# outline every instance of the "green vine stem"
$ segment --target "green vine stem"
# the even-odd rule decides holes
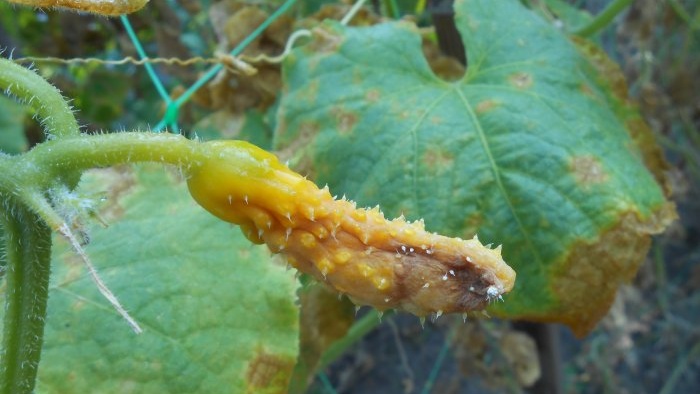
[[[613,21],[616,16],[631,4],[634,0],[614,0],[587,25],[578,30],[573,34],[583,37],[589,37],[605,28]]]
[[[5,246],[6,290],[5,294],[6,302],[5,319],[2,348],[0,352],[0,394],[29,393],[33,391],[41,353],[48,295],[48,286],[50,267],[51,230],[33,213],[21,207],[13,207],[11,218],[7,214],[3,218],[3,227],[5,235]]]
[[[118,164],[141,162],[155,162],[174,165],[185,170],[190,169],[209,156],[199,142],[188,139],[180,135],[144,132],[122,132],[118,133],[85,136],[60,140],[48,141],[37,146],[18,162],[23,164],[22,168],[17,170],[22,172],[22,177],[30,177],[33,184],[45,184],[66,171],[83,171],[90,168],[110,166]]]
[[[34,109],[38,118],[41,122],[48,139],[59,137],[76,136],[80,135],[79,127],[71,109],[57,89],[36,73],[9,60],[0,58],[0,89],[5,90],[6,94],[14,96]]]
[[[4,254],[0,263],[5,271],[5,309],[2,344],[0,351],[0,394],[19,393],[31,393],[34,388],[42,346],[47,303],[50,266],[51,228],[22,200],[22,193],[36,187],[18,175],[18,161],[22,156],[0,156],[0,215],[3,231]],[[48,141],[81,136],[78,125],[70,108],[58,90],[34,72],[5,59],[0,59],[0,87],[7,94],[30,106],[41,123]],[[79,173],[65,173],[60,176],[67,185],[76,185]]]
[[[78,174],[90,168],[103,167],[126,163],[147,162],[157,162],[174,165],[185,171],[189,170],[201,163],[208,155],[199,142],[187,139],[180,135],[140,132],[125,132],[120,133],[73,137],[48,141],[38,145],[28,153],[20,156],[5,157],[0,160],[0,196],[4,199],[16,198],[34,211],[40,214],[45,211],[44,192],[61,183],[64,174]],[[42,219],[53,226],[53,230],[58,231],[57,223],[46,215],[41,215]]]

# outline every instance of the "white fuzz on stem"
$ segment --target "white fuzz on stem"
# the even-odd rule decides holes
[[[61,224],[58,230],[64,237],[66,237],[74,250],[79,256],[80,256],[88,270],[92,279],[99,291],[108,301],[113,307],[127,322],[135,333],[139,334],[143,332],[142,328],[139,325],[129,314],[124,308],[113,293],[109,289],[100,277],[96,269],[90,260],[87,254],[78,241],[73,233],[65,222]]]

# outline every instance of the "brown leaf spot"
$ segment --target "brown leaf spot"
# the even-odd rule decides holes
[[[371,89],[366,92],[365,97],[366,100],[372,103],[378,102],[381,95],[378,89]]]
[[[74,301],[71,306],[71,310],[73,313],[77,313],[81,311],[86,306],[86,302],[85,301],[81,299],[78,299]]]
[[[427,149],[423,156],[423,161],[426,167],[431,171],[438,175],[443,173],[453,168],[454,164],[454,159],[453,155],[449,152],[444,150],[439,147],[432,147]]]
[[[581,93],[588,97],[595,98],[593,99],[598,99],[594,91],[588,83],[582,82],[579,86]]]
[[[264,392],[276,392],[283,393],[285,392],[295,364],[295,360],[290,357],[284,357],[269,353],[262,349],[258,349],[257,353],[248,365],[246,376],[248,393],[256,393],[263,389],[268,389]]]
[[[613,107],[619,105],[623,108],[617,110],[619,116],[624,119],[626,128],[633,140],[636,146],[642,153],[645,166],[651,171],[658,183],[662,185],[667,196],[671,194],[671,182],[667,175],[669,167],[663,156],[663,152],[656,142],[652,132],[649,127],[639,115],[637,105],[632,102],[628,94],[629,89],[624,74],[618,65],[608,57],[602,49],[587,40],[571,36],[578,48],[596,69],[599,75],[599,82],[604,86],[609,88],[613,95],[612,100]]]
[[[572,159],[569,164],[569,168],[577,182],[584,187],[605,182],[607,181],[608,176],[599,160],[595,157],[588,155],[577,156]]]
[[[550,281],[553,291],[563,307],[553,319],[568,325],[578,337],[586,335],[608,311],[614,300],[618,287],[633,278],[647,253],[651,242],[650,235],[662,232],[676,217],[674,204],[668,203],[661,207],[647,220],[641,221],[636,212],[622,214],[618,222],[594,240],[582,240],[574,244],[564,262],[554,273]],[[538,320],[549,321],[546,317]]]
[[[672,193],[671,181],[668,176],[671,167],[665,159],[661,147],[657,144],[653,133],[646,122],[639,116],[635,116],[625,121],[625,127],[632,138],[637,148],[641,151],[644,164],[654,177],[657,182],[662,186],[666,195],[668,196]]]
[[[533,83],[533,78],[531,74],[523,72],[519,72],[511,75],[508,79],[509,83],[519,89],[526,89],[531,87]]]
[[[312,30],[314,40],[305,46],[306,50],[314,54],[324,53],[328,54],[337,52],[343,41],[343,36],[336,32],[329,30],[325,25]]]
[[[625,77],[619,66],[607,56],[603,50],[596,45],[589,41],[584,39],[573,36],[571,38],[577,47],[597,70],[604,84],[608,85],[614,95],[624,103],[627,99],[627,95],[628,89]]]
[[[476,113],[478,114],[482,114],[487,112],[499,106],[501,104],[500,103],[494,100],[485,100],[476,105]]]
[[[318,78],[308,83],[305,89],[301,92],[300,97],[311,103],[315,103],[318,99],[319,86],[320,84]]]
[[[341,107],[337,107],[331,110],[336,122],[336,127],[339,133],[343,135],[347,135],[351,133],[357,123],[358,119],[357,114],[346,110]]]

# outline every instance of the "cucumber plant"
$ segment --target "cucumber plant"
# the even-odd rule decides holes
[[[567,35],[516,1],[456,0],[456,23],[467,52],[468,68],[462,77],[448,82],[435,75],[420,49],[420,33],[409,21],[389,22],[358,28],[328,20],[312,30],[310,39],[290,52],[282,64],[283,87],[277,108],[273,147],[291,157],[291,166],[329,188],[320,188],[264,150],[240,141],[199,142],[177,135],[137,131],[91,135],[81,134],[71,109],[57,90],[35,73],[4,59],[0,62],[0,86],[10,96],[32,108],[45,130],[46,139],[26,153],[0,156],[0,196],[2,207],[4,324],[0,392],[32,392],[43,347],[44,358],[38,389],[47,391],[88,390],[112,391],[131,380],[139,389],[209,391],[232,386],[244,390],[282,392],[288,384],[298,351],[298,312],[293,302],[298,284],[264,249],[248,245],[264,243],[287,263],[359,303],[381,310],[398,308],[422,316],[484,309],[500,317],[565,323],[582,336],[606,313],[618,285],[633,276],[649,247],[650,235],[662,231],[676,215],[665,188],[663,157],[635,107],[628,99],[618,68],[591,42]],[[75,255],[84,261],[101,294],[143,335],[133,341],[89,323],[115,324],[114,315],[97,296],[83,296],[91,284],[76,273]],[[88,218],[105,210],[92,193],[110,183],[108,201],[114,217],[104,232]],[[167,163],[177,176],[158,167],[122,168],[107,176],[87,170],[143,162]],[[193,198],[216,217],[241,226],[242,236],[192,204],[180,179],[184,179]],[[79,366],[59,361],[68,353],[77,358],[106,354],[93,364]],[[136,369],[117,363],[125,355],[144,362]],[[378,204],[393,220],[387,220],[379,209],[356,208]],[[230,318],[230,313],[247,315],[245,324]],[[107,276],[100,280],[90,260]],[[169,354],[173,362],[164,364],[161,354]],[[495,302],[512,289],[505,303]],[[50,286],[49,268],[56,270]]]

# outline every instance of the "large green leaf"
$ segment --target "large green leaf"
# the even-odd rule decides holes
[[[466,47],[469,66],[465,77],[453,83],[436,78],[423,56],[416,27],[406,22],[388,23],[365,28],[348,28],[329,21],[316,30],[311,43],[297,49],[284,63],[284,94],[279,107],[275,146],[293,158],[299,170],[314,177],[319,184],[328,183],[334,194],[346,194],[367,207],[379,203],[389,215],[424,218],[429,229],[468,239],[477,233],[482,240],[504,245],[504,257],[519,273],[513,293],[490,309],[499,316],[566,323],[580,334],[586,333],[607,310],[620,283],[631,278],[648,249],[650,234],[662,230],[674,211],[646,166],[625,117],[622,104],[586,57],[566,36],[515,1],[467,0],[455,2],[456,22]]]
[[[86,249],[107,284],[144,329],[144,334],[135,335],[98,292],[82,263],[61,238],[56,238],[46,335],[37,391],[44,393],[143,393],[190,392],[194,393],[285,392],[298,352],[298,309],[295,305],[297,283],[291,271],[273,261],[265,247],[251,245],[236,228],[211,216],[192,201],[183,183],[166,174],[163,168],[154,166],[135,171],[130,168],[95,172],[85,177],[80,188],[83,195],[107,190],[101,213],[110,224],[108,228],[89,227],[90,242]]]
[[[28,145],[26,137],[24,133],[24,127],[23,122],[25,117],[26,111],[21,105],[6,97],[0,95],[0,153],[18,154],[26,151]]]

